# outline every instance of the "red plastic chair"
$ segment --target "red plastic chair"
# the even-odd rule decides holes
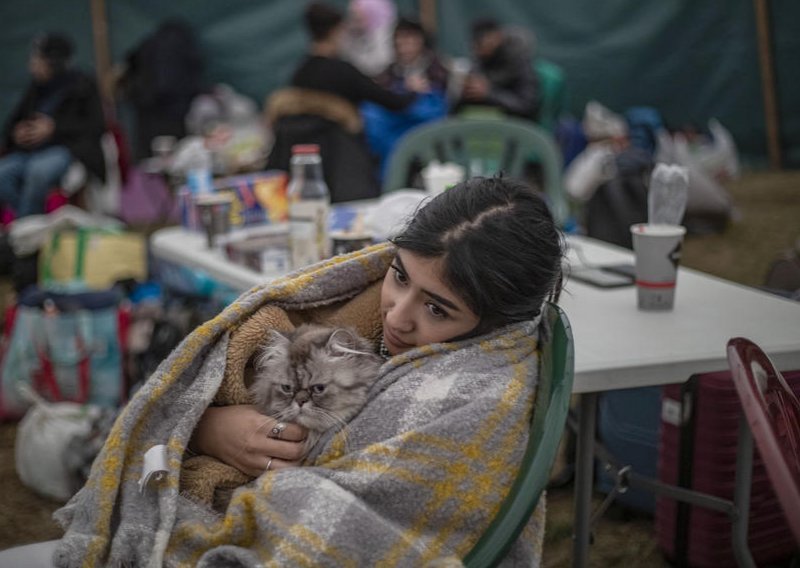
[[[765,353],[753,342],[744,338],[735,338],[728,341],[727,356],[733,379],[751,432],[764,463],[768,474],[798,545],[800,545],[800,402]]]

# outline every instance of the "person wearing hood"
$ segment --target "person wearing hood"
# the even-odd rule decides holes
[[[101,141],[105,126],[101,101],[94,81],[85,74],[71,67],[73,44],[69,38],[55,33],[48,33],[35,38],[28,65],[33,79],[7,123],[4,133],[5,154],[0,160],[0,202],[14,210],[17,217],[44,213],[46,195],[56,185],[74,160],[82,162],[89,172],[105,181],[105,169]]]

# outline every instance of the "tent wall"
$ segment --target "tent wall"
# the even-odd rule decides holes
[[[711,116],[719,118],[733,133],[744,156],[765,161],[765,129],[752,0],[712,2],[637,0],[565,0],[558,2],[507,0],[437,0],[438,45],[442,51],[455,55],[467,55],[469,24],[474,17],[492,15],[503,23],[529,27],[538,35],[538,53],[562,66],[566,72],[572,112],[579,117],[587,100],[596,99],[617,112],[635,104],[659,107],[670,127],[692,123],[703,126]],[[286,83],[307,42],[300,21],[305,2],[282,0],[255,3],[251,0],[204,1],[106,0],[112,61],[118,61],[165,18],[182,17],[197,29],[207,60],[208,82],[226,82],[261,103],[268,93]],[[0,44],[4,48],[0,68],[0,119],[4,120],[27,82],[26,61],[31,38],[39,30],[61,30],[76,39],[78,65],[92,67],[90,0],[28,0],[24,2],[4,2],[0,10]],[[772,27],[782,146],[785,164],[800,166],[800,74],[795,70],[800,56],[800,4],[793,0],[771,0]],[[398,1],[400,13],[416,14],[418,0]],[[334,2],[345,7],[345,0]]]

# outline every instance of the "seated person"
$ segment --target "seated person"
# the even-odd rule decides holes
[[[55,549],[56,565],[278,566],[428,566],[463,558],[483,534],[513,482],[525,451],[537,381],[542,304],[558,286],[562,252],[561,237],[543,200],[531,188],[511,179],[474,177],[433,198],[390,243],[317,264],[308,272],[254,289],[187,338],[136,393],[114,427],[83,489],[55,516],[67,531],[62,540],[0,552],[0,566],[33,565],[36,553]],[[304,428],[260,414],[249,404],[211,405],[221,393],[244,381],[246,359],[270,333],[262,315],[269,313],[274,331],[280,316],[295,322],[349,320],[384,360],[369,386],[365,404],[343,430],[326,433],[302,464]],[[223,516],[185,496],[183,482],[186,459],[187,443],[194,452],[212,457],[258,479],[236,490]],[[508,565],[540,565],[545,505],[544,497],[506,559]],[[305,389],[282,383],[276,391],[292,393],[312,413],[325,412],[324,390],[311,381]],[[142,483],[142,454],[155,444],[164,444],[163,474]],[[297,379],[321,372],[298,361]]]
[[[267,167],[288,170],[292,145],[299,143],[315,143],[320,145],[325,178],[334,202],[377,197],[379,192],[373,161],[364,138],[362,122],[357,107],[361,102],[370,101],[393,110],[404,109],[416,99],[415,92],[397,93],[384,88],[339,57],[341,39],[344,32],[343,16],[337,9],[326,4],[317,2],[309,4],[305,14],[305,21],[312,40],[309,54],[302,61],[291,79],[291,88],[278,91],[271,96],[267,104],[267,115],[275,133],[275,142]]]
[[[367,139],[371,148],[381,161],[381,173],[385,167],[387,159],[399,138],[408,130],[420,124],[445,117],[448,111],[446,95],[448,72],[430,46],[430,41],[427,34],[418,22],[401,17],[394,32],[395,61],[376,78],[379,83],[397,93],[409,93],[411,84],[418,93],[416,100],[404,110],[392,111],[372,103],[364,103],[361,108]]]
[[[44,213],[46,196],[67,171],[73,160],[77,160],[101,180],[105,180],[105,165],[100,141],[105,128],[103,113],[99,95],[94,82],[89,76],[70,67],[74,44],[68,38],[57,34],[44,34],[34,41],[29,63],[32,82],[11,115],[4,132],[5,155],[0,160],[0,201],[15,212],[17,217]]]
[[[151,33],[146,36],[129,51],[119,69],[118,83],[120,99],[131,104],[133,123],[132,151],[134,160],[138,162],[152,156],[152,140],[159,136],[173,136],[179,140],[187,135],[186,118],[194,98],[204,92],[204,58],[194,29],[182,19],[172,18],[163,22]]]
[[[484,105],[498,108],[508,114],[532,120],[536,120],[540,103],[538,81],[532,65],[533,51],[530,32],[512,28],[502,28],[494,19],[481,19],[474,22],[472,28],[473,68],[464,81],[463,89],[458,107],[466,105]]]

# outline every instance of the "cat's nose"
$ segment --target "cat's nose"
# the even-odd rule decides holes
[[[308,391],[304,389],[300,390],[295,396],[295,400],[301,408],[305,403],[309,401],[310,395]]]

